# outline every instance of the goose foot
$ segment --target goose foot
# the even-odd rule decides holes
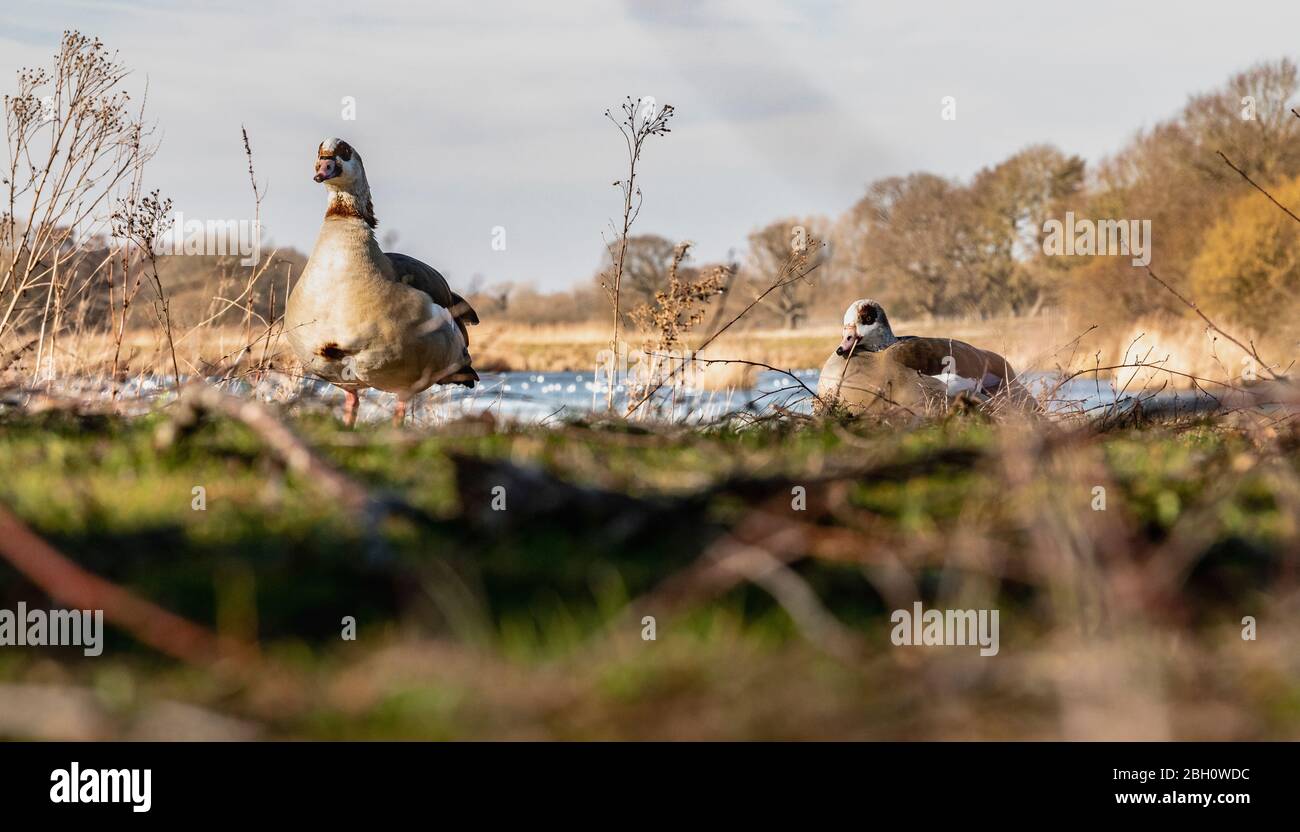
[[[345,399],[343,411],[343,422],[345,427],[350,429],[354,427],[359,403],[359,395],[357,391],[352,389],[345,389]]]

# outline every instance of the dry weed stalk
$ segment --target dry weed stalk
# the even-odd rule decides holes
[[[18,74],[17,92],[4,98],[8,165],[0,185],[4,203],[0,218],[0,342],[15,341],[21,346],[34,338],[37,352],[32,376],[38,375],[47,356],[53,361],[55,339],[71,325],[66,313],[78,310],[77,330],[82,328],[95,300],[88,290],[100,281],[108,286],[110,318],[120,310],[122,330],[129,307],[130,275],[141,255],[122,251],[121,242],[106,240],[118,212],[134,215],[141,206],[140,172],[158,148],[151,140],[154,127],[143,120],[144,100],[133,112],[128,94],[121,86],[129,71],[99,40],[66,30],[51,70],[23,68]],[[121,258],[121,294],[114,298],[116,279],[112,267]],[[115,201],[119,207],[114,213],[107,210]]]
[[[692,243],[685,240],[676,246],[669,269],[666,289],[655,292],[655,304],[642,304],[631,311],[630,318],[641,329],[655,333],[657,337],[646,349],[671,350],[679,346],[683,335],[704,319],[707,306],[714,297],[722,294],[731,277],[730,267],[724,266],[712,266],[693,280],[683,278],[680,266],[687,256]]]
[[[704,320],[710,302],[725,291],[732,275],[727,266],[711,266],[701,274],[690,276],[682,275],[682,264],[688,254],[691,243],[685,240],[675,247],[669,268],[666,288],[655,292],[655,302],[643,304],[632,310],[629,316],[634,325],[653,336],[643,344],[643,351],[649,360],[648,371],[641,376],[641,386],[649,386],[661,376],[661,360],[676,358],[683,336]]]
[[[112,216],[114,238],[124,241],[120,247],[124,280],[122,299],[122,312],[115,334],[115,349],[113,363],[113,378],[118,376],[121,344],[125,332],[130,304],[138,291],[143,278],[147,277],[155,293],[153,306],[156,320],[167,341],[172,365],[174,384],[179,388],[180,376],[167,296],[158,273],[158,260],[154,242],[170,225],[172,204],[170,199],[162,199],[156,189],[143,197],[140,193],[140,182],[138,176],[133,179],[131,188]],[[135,279],[128,285],[133,260],[138,260]]]
[[[605,115],[619,130],[625,140],[628,166],[628,178],[612,183],[620,189],[623,197],[622,230],[610,226],[617,238],[606,243],[611,259],[610,271],[602,282],[610,298],[613,319],[611,354],[618,357],[621,314],[620,296],[630,230],[640,211],[643,200],[642,192],[636,183],[637,167],[645,142],[652,136],[661,136],[671,132],[668,122],[674,113],[672,105],[657,107],[653,98],[644,99],[627,97],[621,108],[622,118],[617,120],[611,111],[606,110]],[[612,410],[614,393],[617,383],[617,359],[615,359],[609,381],[607,409]]]
[[[695,350],[701,352],[774,292],[792,284],[807,279],[810,274],[822,264],[823,258],[810,259],[809,251],[821,251],[821,241],[809,239],[806,246],[794,250],[781,269],[773,283],[760,293],[736,315],[706,338]],[[634,402],[630,404],[624,415],[629,418],[666,383],[675,380],[685,367],[687,362],[680,362],[667,375],[658,381]]]

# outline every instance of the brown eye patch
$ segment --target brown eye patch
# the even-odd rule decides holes
[[[344,161],[350,161],[353,154],[353,150],[346,142],[340,141],[336,148],[336,155]]]
[[[863,306],[859,313],[859,319],[863,325],[872,325],[876,320],[877,314],[874,306],[868,304]]]

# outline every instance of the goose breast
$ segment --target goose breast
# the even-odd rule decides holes
[[[893,409],[904,409],[919,413],[924,412],[946,399],[946,386],[938,379],[920,373],[891,359],[886,352],[859,351],[848,357],[831,355],[821,370],[817,392],[819,397],[828,402],[835,402],[857,413],[887,411]]]

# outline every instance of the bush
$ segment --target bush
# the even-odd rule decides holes
[[[1252,192],[1231,203],[1226,214],[1211,227],[1190,269],[1191,285],[1197,302],[1208,309],[1211,305],[1236,322],[1264,332],[1293,317],[1296,293],[1300,288],[1300,224],[1259,193]],[[1300,207],[1300,177],[1269,191],[1283,205]]]

